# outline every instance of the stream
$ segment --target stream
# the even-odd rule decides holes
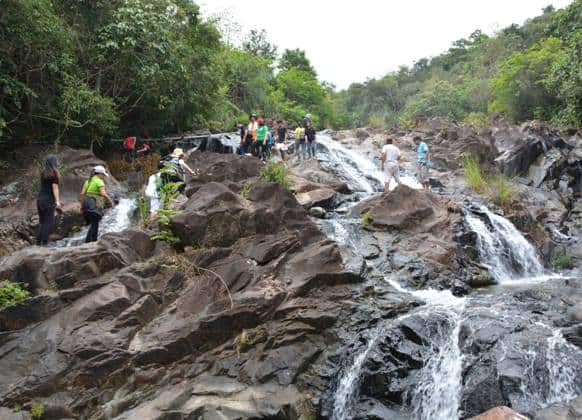
[[[529,285],[553,281],[557,276],[545,270],[534,246],[528,242],[510,221],[478,204],[464,209],[466,223],[477,236],[477,248],[481,264],[486,268],[499,285],[462,297],[456,297],[448,290],[413,290],[403,287],[389,272],[385,272],[385,280],[397,292],[409,294],[424,304],[404,315],[381,323],[353,340],[363,342],[352,355],[346,354],[347,361],[338,376],[332,395],[331,418],[337,420],[355,419],[355,409],[361,397],[360,390],[369,359],[379,348],[389,331],[413,320],[427,326],[430,336],[429,343],[425,344],[423,366],[414,373],[414,385],[407,388],[405,401],[401,407],[394,407],[402,418],[429,420],[451,420],[465,418],[461,408],[461,403],[467,380],[464,376],[469,367],[479,366],[488,357],[478,353],[482,340],[491,340],[489,351],[496,357],[498,371],[514,370],[516,390],[511,396],[516,410],[530,413],[556,402],[567,402],[582,393],[582,351],[565,340],[560,330],[549,326],[552,322],[539,315],[532,319],[506,299],[506,293],[519,286],[527,292]],[[346,147],[323,133],[318,138],[318,157],[323,165],[332,168],[356,193],[353,205],[382,191],[382,174],[375,163],[359,152]],[[328,214],[328,218],[318,221],[321,230],[332,240],[356,253],[365,247],[362,241],[367,233],[360,228],[360,219],[345,216],[349,212],[344,208]],[[514,334],[491,338],[489,332],[514,327]],[[404,182],[413,188],[419,187],[412,175],[404,173]]]

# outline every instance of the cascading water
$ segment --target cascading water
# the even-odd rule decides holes
[[[100,223],[99,230],[99,235],[107,233],[118,232],[126,229],[131,226],[131,222],[130,217],[136,208],[135,200],[128,198],[122,198],[116,206],[105,213]],[[59,241],[56,243],[57,247],[66,247],[79,245],[84,242],[88,228],[84,228],[73,236]]]
[[[518,312],[493,295],[459,298],[452,295],[450,291],[426,290],[406,290],[395,279],[386,279],[397,291],[408,293],[423,301],[424,305],[395,320],[395,325],[409,317],[420,319],[430,333],[428,346],[429,354],[421,368],[413,374],[417,381],[407,392],[408,409],[412,418],[424,420],[455,420],[460,418],[463,398],[463,382],[464,362],[469,363],[471,356],[462,352],[468,346],[466,336],[461,344],[460,332],[464,325],[470,325],[472,313],[482,308],[491,308],[491,316],[522,321]],[[559,331],[553,331],[548,337],[546,331],[540,333],[549,338],[530,342],[519,352],[522,361],[516,362],[530,371],[524,375],[520,394],[511,397],[525,409],[538,409],[556,402],[568,401],[582,393],[582,352],[565,340]],[[467,211],[466,222],[477,235],[477,245],[481,261],[500,284],[517,279],[543,277],[544,269],[538,258],[536,250],[508,220],[481,207],[472,214]],[[380,344],[388,331],[386,326],[373,328],[366,336],[366,343],[339,377],[332,399],[333,405],[332,418],[340,420],[350,418],[358,403],[361,378],[366,370],[366,362],[374,348]],[[382,175],[372,162],[356,151],[348,149],[323,134],[319,139],[324,152],[349,183],[357,186],[368,195],[381,190]],[[347,218],[337,214],[319,223],[323,231],[332,239],[353,250],[365,249],[365,238],[359,226],[360,220]],[[500,347],[504,346],[504,339],[500,339]]]
[[[383,329],[378,327],[370,334],[366,347],[354,358],[352,363],[341,378],[335,393],[334,400],[334,407],[332,417],[335,420],[345,420],[350,418],[350,409],[357,396],[357,390],[359,383],[363,366],[370,352],[382,336]]]
[[[467,212],[466,219],[469,226],[477,235],[477,245],[481,263],[487,267],[491,275],[500,283],[508,282],[515,279],[541,277],[544,273],[544,269],[532,244],[529,243],[510,221],[489,211],[486,207],[480,206],[479,211],[489,223],[485,222],[480,218]]]

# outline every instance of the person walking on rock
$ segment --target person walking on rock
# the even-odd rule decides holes
[[[306,149],[305,134],[305,130],[302,126],[298,126],[294,132],[295,138],[295,151],[298,160],[301,160],[301,157],[303,157],[303,160],[306,160]]]
[[[277,142],[275,148],[279,153],[282,160],[284,163],[286,160],[286,156],[288,147],[287,144],[288,137],[287,136],[287,128],[283,124],[283,120],[277,120]]]
[[[109,176],[106,170],[103,166],[99,165],[94,167],[90,179],[85,182],[82,189],[80,197],[81,209],[85,220],[89,225],[89,229],[86,236],[85,243],[97,241],[98,237],[99,224],[103,216],[104,204],[105,200],[110,207],[114,207],[114,202],[108,194],[105,187],[105,178]]]
[[[400,184],[399,163],[398,163],[401,157],[400,149],[394,145],[394,138],[389,135],[386,138],[386,143],[382,149],[380,159],[382,172],[385,172],[385,183],[384,181],[385,191],[389,191],[390,180],[393,178],[397,185]]]
[[[258,153],[259,158],[264,161],[266,158],[266,151],[268,136],[269,129],[262,118],[259,118],[258,123],[259,127],[256,134],[255,146]]]
[[[416,136],[412,139],[417,147],[417,177],[418,181],[425,189],[429,188],[428,172],[430,164],[430,153],[428,145],[424,142],[420,136]]]
[[[307,143],[307,154],[309,158],[310,159],[315,158],[315,148],[316,132],[312,125],[310,121],[307,123],[307,127],[305,131],[305,139]]]
[[[40,190],[37,197],[37,207],[39,218],[39,229],[36,244],[40,246],[44,246],[48,245],[49,237],[54,225],[55,219],[55,211],[61,211],[61,206],[60,191],[59,187],[61,182],[61,175],[58,168],[58,161],[56,156],[52,155],[48,155],[45,161],[40,177]]]

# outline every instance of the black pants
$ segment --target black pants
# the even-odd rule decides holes
[[[39,217],[39,229],[36,241],[36,244],[40,246],[44,246],[48,245],[49,236],[53,228],[55,220],[55,206],[50,203],[46,202],[42,200],[37,200],[37,206]]]
[[[98,235],[99,225],[101,218],[89,212],[85,212],[84,216],[89,225],[89,229],[86,236],[85,242],[88,243],[97,241]]]

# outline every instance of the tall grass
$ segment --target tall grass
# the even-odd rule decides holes
[[[515,192],[510,180],[502,174],[487,175],[475,157],[471,155],[463,157],[461,165],[464,170],[467,183],[471,189],[479,193],[487,196],[497,205],[506,210],[510,210],[514,197]]]

